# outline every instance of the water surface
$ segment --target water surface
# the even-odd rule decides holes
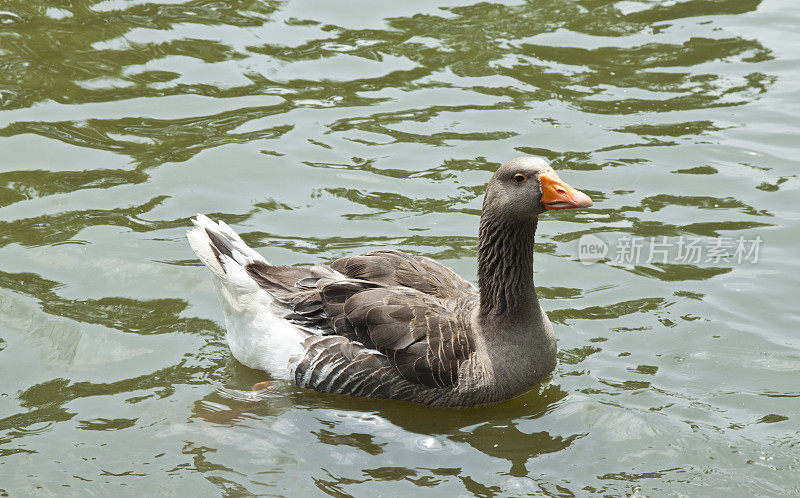
[[[436,2],[186,1],[11,1],[0,5],[0,495],[375,495],[677,495],[791,495],[800,493],[800,344],[797,307],[798,175],[800,92],[797,45],[800,9],[792,0]],[[458,411],[313,393],[279,382],[257,395],[249,388],[269,377],[236,363],[225,346],[223,318],[209,276],[188,247],[183,235],[196,211],[227,221],[275,264],[310,264],[376,248],[394,248],[439,259],[473,282],[476,278],[476,236],[484,185],[497,165],[520,154],[546,157],[566,180],[595,199],[593,210],[543,215],[537,236],[534,277],[559,339],[559,366],[542,389],[496,407]],[[757,261],[706,258],[712,244],[761,240]],[[579,258],[579,238],[592,234],[611,247],[605,260],[585,266]],[[700,261],[677,259],[677,243],[697,239],[706,251]],[[644,241],[641,257],[624,261],[621,240]],[[671,244],[668,257],[650,257],[651,239]]]

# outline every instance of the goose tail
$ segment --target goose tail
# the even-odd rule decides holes
[[[279,378],[288,378],[288,358],[299,352],[301,343],[307,335],[274,313],[272,306],[274,297],[257,283],[247,271],[248,265],[258,262],[268,264],[265,258],[247,245],[237,233],[222,221],[215,222],[201,213],[193,221],[195,227],[187,232],[187,238],[193,250],[213,275],[216,289],[219,295],[226,321],[228,343],[235,358],[248,367],[264,370]]]
[[[240,236],[223,221],[215,222],[203,214],[198,213],[196,218],[192,220],[195,227],[187,232],[187,237],[192,248],[200,259],[218,278],[229,279],[230,271],[236,269],[229,266],[234,264],[240,267],[244,267],[248,264],[256,261],[267,262],[259,253],[252,249],[242,240]]]

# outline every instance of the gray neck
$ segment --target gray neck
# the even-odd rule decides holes
[[[506,322],[523,321],[533,313],[539,313],[538,301],[533,280],[533,248],[538,219],[518,220],[503,220],[485,211],[480,223],[478,250],[478,271],[480,291],[480,314],[483,319]]]

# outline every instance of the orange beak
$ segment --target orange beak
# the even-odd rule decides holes
[[[584,193],[575,189],[560,179],[553,169],[547,171],[539,174],[539,179],[542,192],[542,197],[541,202],[547,210],[558,210],[591,207],[593,204],[592,200]]]

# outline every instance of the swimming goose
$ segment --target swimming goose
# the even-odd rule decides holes
[[[466,407],[502,402],[531,390],[556,367],[556,342],[551,323],[539,303],[533,280],[533,247],[538,215],[548,210],[590,207],[591,198],[562,181],[544,159],[524,156],[505,163],[496,171],[487,186],[480,223],[478,245],[479,289],[434,260],[393,250],[378,250],[309,268],[271,265],[222,221],[216,223],[199,213],[187,235],[193,250],[212,273],[226,319],[228,343],[234,357],[245,365],[309,389],[358,396],[399,399],[440,406]]]

